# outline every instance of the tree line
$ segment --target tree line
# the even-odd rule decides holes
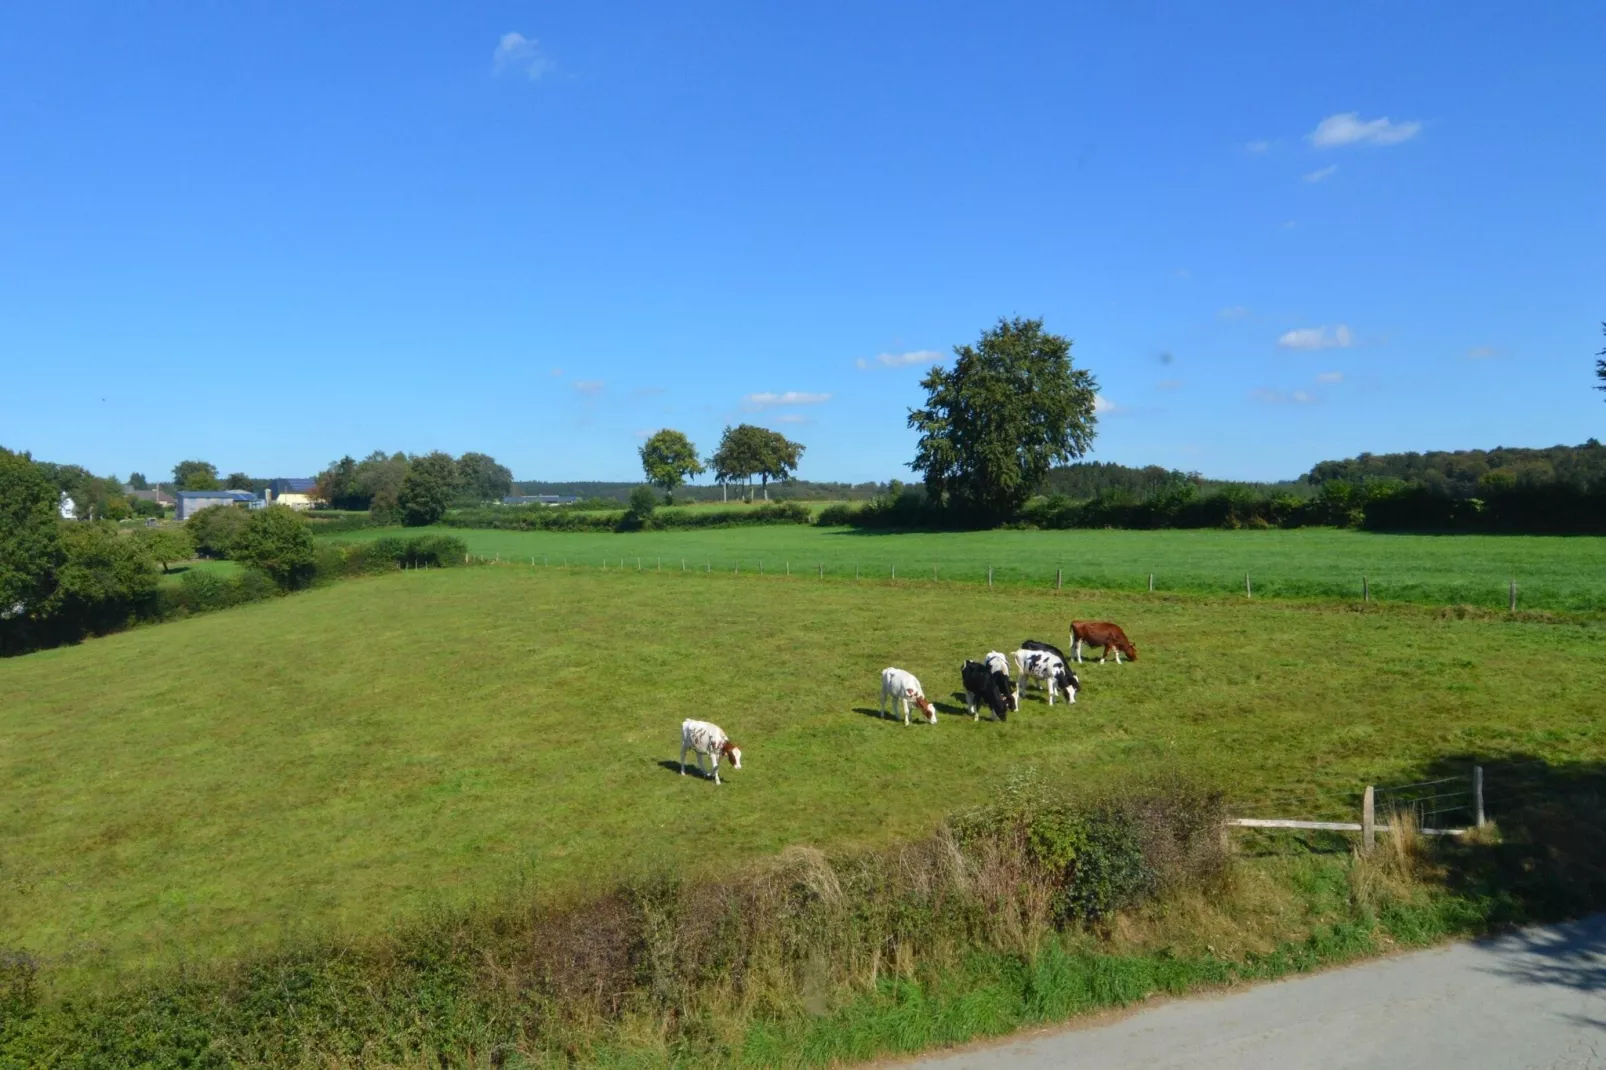
[[[375,450],[360,461],[347,455],[331,463],[316,479],[316,496],[336,509],[367,511],[376,523],[418,526],[436,523],[451,506],[498,501],[511,492],[512,472],[486,453],[468,452],[456,458],[440,450],[417,456]]]

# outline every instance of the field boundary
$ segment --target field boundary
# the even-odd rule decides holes
[[[1393,786],[1366,785],[1361,794],[1359,821],[1352,822],[1275,818],[1227,818],[1224,827],[1237,827],[1262,829],[1358,832],[1362,834],[1362,850],[1368,852],[1374,848],[1376,833],[1395,831],[1387,819],[1380,825],[1376,819],[1379,796],[1384,799],[1383,810],[1386,815],[1411,813],[1416,834],[1431,836],[1460,836],[1486,825],[1483,767],[1474,764],[1468,777],[1448,777]],[[1471,820],[1467,827],[1430,827],[1428,818],[1463,813]]]

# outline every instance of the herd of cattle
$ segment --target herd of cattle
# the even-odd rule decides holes
[[[1005,721],[1009,712],[1019,709],[1021,694],[1030,681],[1037,680],[1046,687],[1050,707],[1059,692],[1072,704],[1081,685],[1065,654],[1050,644],[1028,639],[1013,654],[1018,679],[1011,680],[1007,656],[997,651],[989,652],[982,661],[966,660],[961,668],[961,682],[973,720],[979,720],[979,707],[985,705],[998,721]],[[689,718],[683,722],[679,772],[685,776],[687,751],[693,751],[699,772],[706,772],[719,785],[719,764],[723,759],[736,769],[741,769],[741,751],[716,724]],[[1118,665],[1124,656],[1134,662],[1138,657],[1136,649],[1119,626],[1109,621],[1072,621],[1069,628],[1074,663],[1081,664],[1083,647],[1101,647],[1100,663],[1113,654]],[[911,705],[921,711],[929,724],[937,723],[936,707],[925,697],[920,680],[905,670],[890,666],[881,672],[880,713],[884,718],[889,698],[896,718],[900,706],[904,724],[909,726]],[[703,771],[704,757],[712,759],[712,770]]]

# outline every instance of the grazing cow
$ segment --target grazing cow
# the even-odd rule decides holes
[[[1014,656],[1019,672],[1019,686],[1017,694],[1023,692],[1031,678],[1046,682],[1051,707],[1057,690],[1063,690],[1069,702],[1074,703],[1080,686],[1078,678],[1068,667],[1062,658],[1045,651],[1023,649],[1017,650]]]
[[[992,670],[988,663],[966,660],[961,669],[962,684],[966,693],[967,705],[975,720],[979,720],[978,699],[992,710],[996,720],[1004,721],[1011,706],[1011,700],[1005,696],[1012,693],[1000,687],[999,682],[1000,674]]]
[[[1051,653],[1068,663],[1070,659],[1058,648],[1050,644],[1035,640],[1029,639],[1022,642],[1020,649],[1041,651]]]
[[[994,674],[995,682],[1000,691],[1009,698],[1013,709],[1018,709],[1018,704],[1016,700],[1014,683],[1010,678],[1008,672],[1008,661],[1004,653],[993,651],[987,654],[984,660],[985,665]]]
[[[721,783],[718,768],[721,758],[728,759],[733,769],[741,769],[741,751],[716,724],[687,718],[683,721],[680,759],[681,775],[685,776],[685,755],[688,750],[694,751],[699,772],[711,776],[716,785]],[[712,759],[712,770],[709,774],[703,770],[703,759],[706,754]]]
[[[1082,645],[1103,647],[1099,661],[1104,662],[1113,649],[1116,663],[1120,664],[1123,652],[1129,661],[1136,661],[1138,657],[1136,649],[1119,626],[1108,621],[1071,621],[1070,634],[1073,653],[1077,663],[1082,663]]]
[[[910,724],[910,704],[912,703],[924,712],[928,723],[933,724],[937,722],[936,710],[923,694],[922,686],[916,677],[901,669],[888,667],[881,674],[882,684],[880,710],[884,717],[888,698],[892,698],[894,717],[901,701],[903,721],[906,726]]]

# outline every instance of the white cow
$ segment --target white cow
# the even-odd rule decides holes
[[[910,703],[924,711],[928,723],[933,724],[937,722],[936,710],[923,694],[922,686],[916,677],[901,669],[889,667],[883,670],[881,676],[882,682],[880,712],[885,715],[888,697],[892,698],[895,717],[901,702],[904,725],[910,725]]]
[[[681,775],[685,775],[685,755],[688,750],[694,751],[699,772],[710,775],[717,785],[721,783],[718,768],[721,757],[728,758],[732,768],[741,769],[741,752],[718,726],[710,722],[688,719],[683,721],[680,759]],[[706,754],[713,760],[711,773],[704,771],[703,759]]]

